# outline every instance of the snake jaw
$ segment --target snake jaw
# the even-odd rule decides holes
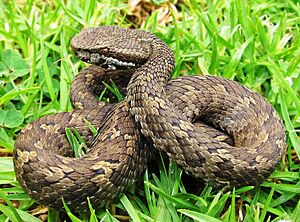
[[[137,64],[132,62],[128,62],[122,61],[112,57],[107,57],[103,55],[96,54],[92,54],[91,59],[91,63],[93,63],[93,57],[97,56],[96,57],[95,60],[96,62],[98,57],[99,58],[101,62],[102,60],[105,61],[101,64],[102,66],[102,67],[106,65],[111,68],[113,69],[120,68],[133,68],[138,66]]]
[[[88,63],[97,65],[102,67],[102,68],[115,70],[117,69],[136,68],[140,66],[140,64],[128,61],[123,61],[119,59],[118,60],[115,56],[111,56],[108,52],[109,51],[106,47],[103,51],[103,49],[93,50],[79,49],[75,51],[76,56],[80,58],[82,60]]]
[[[139,64],[131,62],[123,61],[122,61],[111,56],[107,56],[103,54],[97,52],[93,52],[88,50],[77,50],[75,55],[85,62],[101,66],[102,68],[116,70],[114,69],[120,68],[118,69],[131,68],[136,68],[140,66]]]

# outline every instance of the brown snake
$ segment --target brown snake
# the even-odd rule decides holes
[[[150,33],[139,30],[124,29],[114,26],[91,28],[85,29],[71,40],[71,45],[78,57],[87,62],[95,64],[84,70],[72,81],[71,97],[76,109],[72,112],[66,112],[40,118],[27,126],[18,136],[15,144],[14,161],[17,178],[28,194],[39,202],[54,208],[60,209],[62,205],[61,196],[73,210],[80,210],[86,206],[86,200],[88,196],[94,206],[103,205],[125,190],[144,170],[151,153],[150,144],[159,150],[164,152],[187,172],[198,178],[202,178],[214,187],[228,187],[260,184],[273,170],[285,151],[285,132],[282,122],[273,108],[262,96],[233,81],[211,76],[188,76],[168,81],[174,67],[174,57],[170,48],[162,41]],[[101,92],[101,81],[109,82],[112,78],[124,93],[128,83],[126,100],[113,105],[104,104],[96,99],[94,95]],[[65,135],[65,127],[75,127],[91,148],[85,156],[79,159],[72,158],[69,144]],[[91,122],[99,131],[98,135],[94,138],[83,118]]]

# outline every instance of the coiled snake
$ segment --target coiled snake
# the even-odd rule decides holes
[[[164,152],[187,172],[206,181],[214,187],[227,187],[259,184],[272,172],[285,150],[285,133],[282,122],[273,108],[262,96],[233,81],[211,76],[187,76],[169,81],[169,77],[174,67],[174,57],[170,48],[160,39],[148,32],[139,30],[124,29],[114,26],[85,29],[71,40],[71,46],[79,58],[94,65],[82,71],[72,83],[71,97],[76,109],[72,112],[66,112],[43,117],[31,123],[19,134],[15,143],[14,161],[17,178],[28,194],[39,202],[58,209],[62,207],[61,196],[73,210],[79,210],[86,206],[87,196],[94,206],[103,205],[125,190],[144,170],[151,151],[150,143],[157,149]],[[125,92],[128,83],[126,100],[113,105],[103,104],[93,96],[101,91],[100,82],[112,79],[119,86],[121,91]],[[79,159],[70,158],[71,152],[65,134],[65,127],[75,127],[91,148],[85,156]],[[83,118],[91,122],[99,131],[98,135],[94,138]]]

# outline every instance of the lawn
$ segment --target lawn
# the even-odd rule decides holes
[[[155,0],[120,1],[116,0],[93,1],[68,1],[56,0],[50,1],[28,0],[18,1],[2,0],[0,6],[0,221],[96,221],[212,221],[300,221],[300,138],[300,2],[296,0],[277,1],[273,0],[226,0],[216,0],[212,1],[196,0],[173,1]],[[188,177],[173,163],[161,158],[157,160],[158,169],[147,169],[140,181],[113,203],[104,208],[90,210],[90,215],[79,215],[66,209],[68,214],[58,212],[40,205],[28,197],[16,180],[12,160],[14,141],[19,131],[32,121],[45,115],[73,110],[69,96],[70,84],[75,75],[87,65],[75,57],[70,47],[70,39],[83,28],[102,25],[116,25],[150,31],[165,41],[175,53],[176,65],[172,78],[184,75],[216,75],[235,80],[264,96],[275,108],[283,120],[285,125],[288,145],[286,154],[272,175],[258,187],[244,187],[228,191],[216,190],[202,184],[192,185],[195,181]]]

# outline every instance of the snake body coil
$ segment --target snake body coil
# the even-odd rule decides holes
[[[58,209],[62,207],[61,196],[72,209],[79,210],[86,205],[86,198],[89,197],[93,205],[103,205],[123,191],[138,177],[145,168],[151,152],[149,144],[164,152],[185,170],[196,177],[201,178],[216,187],[227,187],[249,185],[257,185],[271,173],[280,159],[285,149],[285,133],[282,122],[273,108],[264,98],[236,82],[217,77],[203,76],[188,76],[169,81],[169,77],[174,67],[174,58],[171,49],[160,39],[145,31],[125,29],[113,26],[85,29],[71,40],[71,46],[80,59],[98,66],[91,66],[79,74],[72,83],[71,98],[76,109],[72,112],[59,113],[39,119],[28,125],[19,135],[15,143],[14,162],[18,180],[30,196],[42,203]],[[112,78],[124,93],[128,83],[126,100],[113,106],[97,101],[94,95],[102,91],[99,82]],[[75,127],[91,148],[87,155],[79,159],[68,157],[71,153],[65,134],[65,127]],[[99,134],[94,138],[85,122],[84,117],[99,129]],[[139,134],[139,128],[143,135]]]

